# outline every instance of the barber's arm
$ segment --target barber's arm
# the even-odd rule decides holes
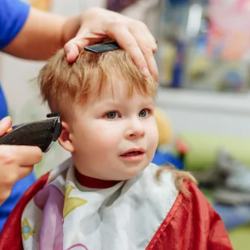
[[[65,18],[61,16],[45,12],[31,8],[28,18],[23,28],[15,38],[4,50],[5,52],[20,58],[36,60],[43,60],[47,59],[55,53],[57,49],[61,48],[65,45],[65,52],[69,62],[73,62],[77,57],[80,51],[86,46],[103,40],[104,38],[109,37],[117,41],[121,47],[129,53],[135,63],[144,74],[148,76],[148,69],[157,79],[158,73],[155,61],[153,55],[157,48],[155,40],[144,23],[134,20],[114,12],[99,8],[92,8],[75,17],[69,18]]]
[[[18,180],[23,178],[27,176],[32,172],[34,164],[35,164],[41,161],[42,155],[41,149],[37,147],[27,146],[18,146],[0,145],[0,206],[9,196],[11,192],[13,186]],[[10,118],[6,117],[0,121],[0,137],[11,127],[12,122]]]
[[[6,48],[5,46],[3,51],[17,57],[25,59],[38,60],[46,60],[55,53],[57,49],[63,47],[64,43],[63,28],[66,22],[66,19],[60,16],[37,10],[38,9],[31,8],[27,19],[22,29]],[[72,26],[72,38],[76,33],[78,29],[73,30]]]

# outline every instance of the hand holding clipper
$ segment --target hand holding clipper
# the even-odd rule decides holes
[[[60,116],[58,113],[54,114],[47,114],[48,119],[34,122],[20,124],[8,129],[6,133],[0,138],[0,145],[19,145],[34,146],[38,146],[43,152],[47,152],[50,148],[53,142],[55,142],[59,137],[61,133],[62,128]]]
[[[42,151],[47,151],[54,140],[55,142],[61,133],[61,123],[59,115],[52,115],[53,117],[49,115],[48,119],[40,122],[28,123],[12,127],[11,126],[12,121],[8,116],[0,121],[0,191],[0,206],[10,195],[13,185],[19,180],[29,175],[33,170],[34,165],[42,160]]]

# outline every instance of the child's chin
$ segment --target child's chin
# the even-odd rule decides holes
[[[134,167],[131,167],[127,169],[126,170],[124,174],[124,180],[127,180],[132,178],[136,176],[146,168],[148,166],[145,164],[146,165],[142,164],[144,165],[139,165],[138,167],[138,165]]]

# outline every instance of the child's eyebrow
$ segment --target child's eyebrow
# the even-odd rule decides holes
[[[145,101],[145,104],[148,105],[155,105],[155,100],[153,99],[151,100],[149,100]]]
[[[110,108],[108,107],[113,108],[115,106],[117,107],[125,105],[124,104],[124,102],[111,100],[105,100],[94,104],[95,107],[100,108]]]
[[[123,106],[123,107],[129,102],[129,98],[125,103],[123,100],[118,100],[110,98],[111,99],[103,99],[105,100],[100,99],[99,101],[95,103],[95,106],[102,107],[104,106],[102,105],[109,106]],[[155,98],[148,96],[150,97],[145,97],[141,102],[141,106],[155,106]]]
[[[127,104],[122,101],[111,100],[113,99],[109,100],[106,100],[102,102],[108,105],[125,105]],[[148,105],[155,105],[155,99],[154,101],[153,97],[151,101],[151,97],[150,100],[145,100],[141,102],[142,104],[147,106]],[[128,102],[130,101],[128,100],[127,100]],[[100,105],[102,105],[101,102]]]

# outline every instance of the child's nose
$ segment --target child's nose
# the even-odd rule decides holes
[[[139,119],[133,119],[130,123],[127,130],[126,136],[128,139],[139,138],[144,136],[145,135],[145,131],[144,127],[142,123]]]

